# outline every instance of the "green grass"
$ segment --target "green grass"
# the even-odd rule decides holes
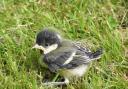
[[[39,65],[38,60],[40,56],[39,52],[31,49],[35,41],[35,37],[37,32],[39,32],[41,28],[50,26],[55,27],[61,30],[64,34],[66,38],[73,40],[86,39],[86,41],[90,43],[93,51],[100,46],[104,48],[104,53],[101,59],[92,63],[91,67],[84,77],[80,80],[68,85],[66,89],[128,89],[128,1],[126,0],[0,0],[0,89],[48,89],[41,85],[44,74],[47,69],[45,69]],[[60,89],[59,87],[56,89]]]

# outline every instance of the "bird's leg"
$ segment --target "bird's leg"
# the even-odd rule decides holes
[[[65,82],[47,82],[42,84],[48,86],[55,85],[65,85],[69,84],[69,81],[66,77],[64,81]]]

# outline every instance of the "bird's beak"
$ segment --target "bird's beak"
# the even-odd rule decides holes
[[[43,51],[46,49],[44,47],[37,44],[36,44],[31,48],[34,49],[39,49]]]

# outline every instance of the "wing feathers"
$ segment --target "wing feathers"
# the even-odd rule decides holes
[[[69,58],[65,61],[63,65],[70,63],[73,59],[74,56],[76,52],[73,52]]]

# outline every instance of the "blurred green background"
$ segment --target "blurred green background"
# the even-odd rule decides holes
[[[66,38],[73,40],[75,39],[78,40],[82,39],[86,39],[87,42],[91,43],[93,50],[95,50],[95,47],[102,46],[104,50],[104,53],[102,57],[98,62],[94,62],[88,72],[81,80],[68,85],[65,89],[128,89],[128,0],[0,0],[0,89],[50,89],[45,87],[41,84],[43,79],[44,74],[47,69],[45,69],[39,65],[38,60],[40,56],[39,52],[31,49],[35,41],[35,37],[37,33],[44,27],[55,27],[62,31]],[[56,89],[60,89],[63,87],[53,87]]]

